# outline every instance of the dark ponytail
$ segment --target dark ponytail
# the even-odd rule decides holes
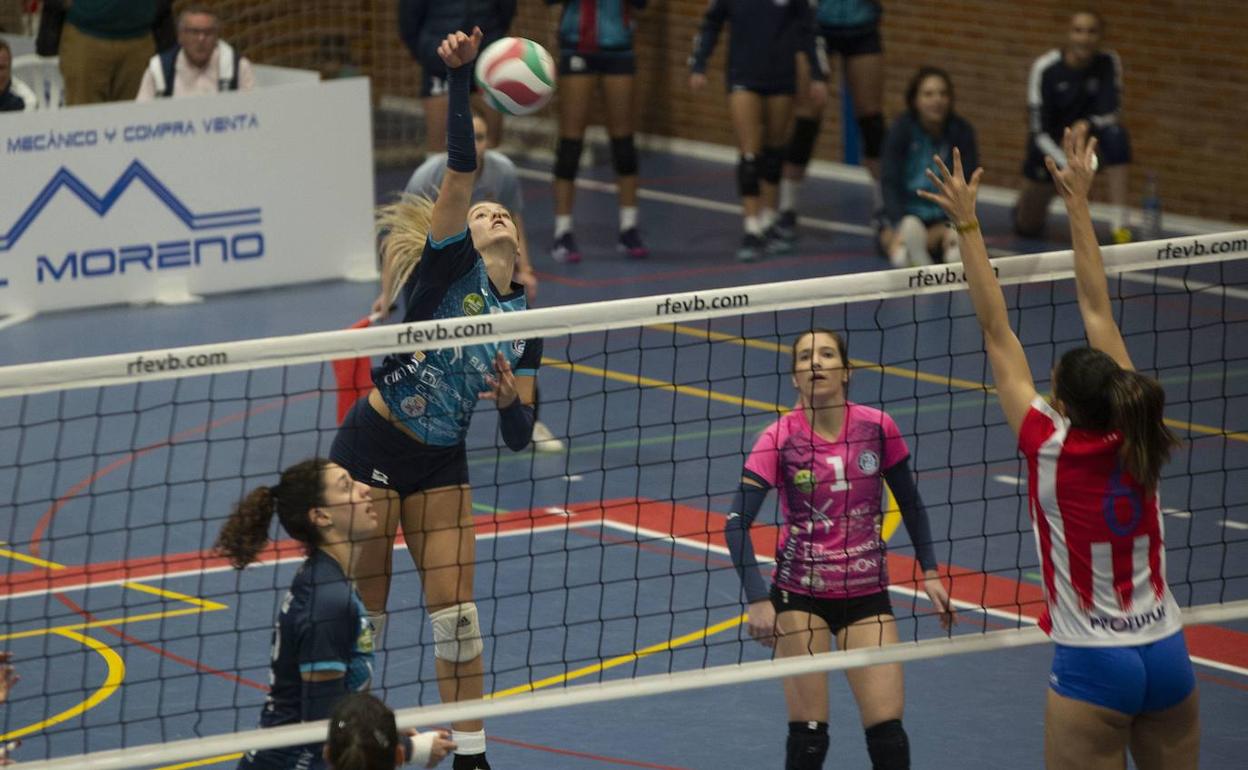
[[[234,567],[240,569],[255,561],[257,554],[266,546],[272,517],[276,512],[284,529],[290,536],[306,545],[310,551],[320,543],[320,534],[307,515],[308,511],[324,504],[322,473],[328,462],[320,458],[312,458],[283,470],[279,484],[273,487],[262,486],[253,490],[239,502],[221,530],[214,547],[215,552],[227,556]]]
[[[396,749],[399,739],[393,712],[374,696],[366,693],[351,693],[338,700],[329,718],[329,730],[326,745],[327,759],[334,770],[393,770],[396,762]]]
[[[1120,456],[1123,466],[1142,487],[1152,489],[1157,484],[1162,467],[1179,442],[1164,423],[1165,392],[1155,379],[1122,368],[1105,352],[1085,347],[1069,350],[1063,355],[1057,367],[1054,394],[1062,402],[1073,427],[1091,430],[1116,430],[1122,434],[1123,440]]]
[[[1158,482],[1162,467],[1168,460],[1172,449],[1181,444],[1164,422],[1165,391],[1158,381],[1134,371],[1121,370],[1109,382],[1108,395],[1114,417],[1114,427],[1123,435],[1123,444],[1120,452],[1124,468],[1146,489],[1153,489]]]

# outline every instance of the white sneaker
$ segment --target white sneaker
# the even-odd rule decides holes
[[[556,438],[547,426],[540,421],[536,421],[533,426],[531,442],[534,450],[538,452],[550,453],[561,452],[565,450],[565,446],[563,442]]]

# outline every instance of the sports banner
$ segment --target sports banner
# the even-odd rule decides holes
[[[241,290],[367,274],[374,266],[371,208],[373,197],[369,88],[362,78],[140,104],[120,103],[3,115],[0,125],[0,314],[42,311]]]

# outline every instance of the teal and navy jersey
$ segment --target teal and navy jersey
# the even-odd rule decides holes
[[[501,350],[518,377],[535,376],[542,356],[542,339],[533,339],[474,344],[388,356],[372,372],[373,380],[394,417],[410,428],[423,443],[436,446],[454,446],[463,441],[480,393],[488,391],[487,376],[493,377],[495,353]],[[492,286],[484,262],[466,230],[439,242],[430,239],[403,292],[405,303],[404,323],[482,315],[523,310],[527,307],[523,285],[512,282],[509,293],[500,296]]]
[[[844,29],[869,28],[878,24],[882,13],[880,3],[876,0],[819,0],[816,15],[817,22],[824,28]]]
[[[977,141],[973,127],[956,113],[951,113],[937,137],[924,130],[915,114],[908,111],[897,117],[888,131],[881,156],[881,185],[885,219],[895,228],[905,215],[914,215],[929,224],[945,220],[946,216],[940,207],[918,196],[915,192],[920,189],[935,192],[934,184],[926,177],[926,170],[933,167],[932,157],[937,154],[951,168],[953,148],[957,147],[961,152],[964,171],[968,179],[978,165]]]
[[[364,605],[337,561],[318,548],[302,564],[283,600],[274,632],[270,669],[270,691],[260,719],[261,727],[270,727],[306,721],[302,673],[315,671],[343,672],[343,693],[367,691],[371,682],[374,658],[372,628]]]
[[[585,53],[600,51],[632,51],[634,24],[630,7],[640,9],[645,8],[646,0],[547,0],[548,6],[560,3],[564,6],[559,25],[559,43],[561,50]]]

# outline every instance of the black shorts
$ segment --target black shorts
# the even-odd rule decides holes
[[[332,443],[329,459],[347,470],[353,479],[366,483],[373,487],[392,489],[404,498],[414,493],[444,487],[468,484],[468,468],[464,443],[448,447],[426,445],[407,435],[374,410],[365,396],[355,403],[344,419]]]
[[[327,767],[322,754],[323,743],[304,746],[286,747],[245,753],[237,765],[237,770],[323,770]]]
[[[632,50],[583,52],[564,48],[560,53],[558,72],[559,76],[596,74],[609,75],[635,75],[635,55]]]
[[[1092,127],[1091,135],[1096,137],[1098,141],[1097,153],[1100,167],[1108,167],[1130,163],[1132,158],[1129,136],[1125,128],[1118,123],[1101,128]],[[1033,140],[1029,137],[1027,154],[1023,168],[1023,174],[1029,180],[1042,183],[1050,183],[1051,177],[1045,164],[1045,156]],[[1060,148],[1061,141],[1060,137],[1054,140]]]
[[[772,584],[770,598],[777,615],[786,611],[801,611],[817,616],[824,620],[834,636],[849,625],[862,620],[883,615],[893,616],[890,599],[886,590],[870,595],[840,599],[834,598],[819,598],[786,590]]]
[[[787,95],[791,96],[796,93],[796,76],[792,79],[786,80],[779,80],[767,83],[759,82],[735,82],[730,80],[727,85],[727,90],[730,94],[737,91],[748,91],[766,97]]]
[[[821,27],[821,34],[825,44],[825,50],[828,55],[838,54],[847,59],[859,56],[882,53],[882,42],[878,25],[848,28],[832,27]]]

